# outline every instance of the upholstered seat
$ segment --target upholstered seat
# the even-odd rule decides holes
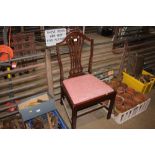
[[[100,97],[104,95],[108,95],[110,93],[114,91],[112,88],[105,83],[98,79],[94,76],[90,74],[86,74],[88,75],[84,75],[71,78],[67,79],[63,81],[64,86],[66,89],[72,100],[73,104],[78,104],[86,102],[86,101]]]

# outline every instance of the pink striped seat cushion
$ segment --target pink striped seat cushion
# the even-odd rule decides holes
[[[92,99],[105,95],[114,91],[112,88],[105,83],[98,79],[92,75],[90,74],[86,74],[88,75],[84,75],[64,80],[63,83],[71,98],[74,104],[78,104],[89,100]]]

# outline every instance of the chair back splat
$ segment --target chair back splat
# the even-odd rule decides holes
[[[81,62],[81,59],[82,49],[84,45],[84,41],[86,40],[86,41],[90,42],[90,53],[88,69],[88,73],[91,73],[92,71],[92,67],[93,49],[94,43],[93,39],[88,38],[88,37],[81,32],[79,31],[73,31],[61,42],[57,44],[56,48],[58,59],[59,64],[60,68],[61,80],[64,80],[63,66],[61,60],[61,58],[59,50],[59,46],[66,45],[68,45],[67,46],[69,50],[69,54],[70,58],[71,66],[69,73],[69,78],[82,75],[84,74],[83,69]]]

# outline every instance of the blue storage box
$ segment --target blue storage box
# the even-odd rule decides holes
[[[38,94],[40,95],[35,95],[26,99],[21,101],[18,106],[19,112],[21,115],[24,122],[28,120],[32,119],[36,117],[47,113],[56,109],[54,104],[54,102],[55,104],[54,99],[49,99],[49,98],[47,94]]]
[[[22,100],[18,105],[19,113],[21,114],[22,118],[25,123],[27,127],[27,128],[31,129],[35,128],[33,126],[33,122],[37,119],[39,118],[43,128],[48,128],[50,128],[46,126],[47,124],[49,125],[47,113],[56,118],[57,122],[56,130],[57,129],[66,129],[68,128],[64,121],[61,117],[59,113],[56,109],[55,104],[54,106],[55,102],[54,99],[49,99],[49,97],[47,93],[42,93],[38,95],[35,95],[26,99]],[[44,125],[45,124],[46,127],[43,127]]]

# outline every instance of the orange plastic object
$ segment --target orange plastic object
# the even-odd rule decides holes
[[[10,59],[12,59],[13,58],[13,50],[8,46],[7,45],[0,45],[0,61],[6,61],[9,60],[9,56],[10,56]],[[10,55],[8,56],[8,55]]]

